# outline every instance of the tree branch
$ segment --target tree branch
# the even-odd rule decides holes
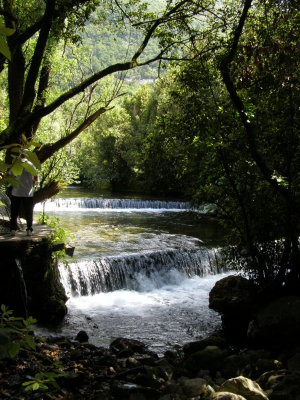
[[[17,42],[21,45],[23,44],[33,36],[41,29],[43,22],[43,18],[40,19],[40,20],[36,22],[28,28],[22,33],[18,35]]]
[[[290,203],[288,204],[294,204],[294,201],[289,190],[279,184],[273,177],[273,171],[270,170],[258,151],[255,138],[255,129],[254,125],[250,120],[247,114],[245,106],[242,100],[238,94],[235,86],[231,78],[229,68],[236,54],[239,41],[242,34],[247,15],[248,12],[251,6],[252,0],[245,0],[243,10],[237,27],[235,31],[231,46],[227,54],[221,62],[219,67],[222,77],[224,83],[230,96],[232,102],[238,112],[245,130],[248,144],[253,159],[266,181]]]
[[[36,121],[50,114],[67,101],[83,91],[89,86],[107,76],[117,72],[127,71],[137,66],[146,65],[159,59],[162,55],[162,53],[150,60],[138,63],[138,59],[145,49],[158,26],[164,23],[171,15],[179,10],[183,5],[187,3],[187,0],[183,0],[174,7],[152,25],[148,30],[141,45],[130,61],[122,63],[117,63],[97,72],[76,86],[64,93],[47,106],[41,108],[37,108],[32,112],[23,107],[23,112],[20,113],[0,135],[0,145],[5,145],[17,141],[20,135],[28,130],[31,130]],[[37,77],[41,62],[41,56],[37,50],[39,48],[43,54],[45,46],[45,41],[49,34],[49,30],[51,26],[51,20],[53,12],[53,4],[54,0],[47,0],[47,8],[44,15],[46,27],[41,30],[32,66],[27,78],[26,87],[25,91],[28,98],[24,101],[24,105],[30,105],[34,94],[34,78]]]
[[[81,123],[75,130],[66,136],[55,142],[51,144],[47,144],[42,147],[37,152],[40,161],[43,162],[49,158],[56,152],[60,149],[64,147],[77,137],[80,133],[93,123],[101,114],[105,113],[109,109],[102,107],[95,112]]]
[[[4,68],[4,64],[6,61],[6,57],[4,55],[0,54],[0,74]]]
[[[55,5],[55,0],[47,0],[46,7],[40,32],[35,49],[26,81],[24,90],[23,101],[21,107],[21,109],[31,108],[35,98],[35,85],[37,80],[41,65],[47,43],[52,23],[54,13]]]
[[[43,187],[38,189],[34,194],[34,200],[33,198],[34,204],[36,204],[52,197],[59,193],[61,189],[59,182],[54,180],[55,181],[51,181],[50,183]]]
[[[5,145],[17,140],[20,134],[32,127],[36,120],[40,119],[50,114],[60,106],[80,93],[92,84],[116,72],[126,71],[135,67],[149,64],[149,63],[157,60],[159,58],[155,58],[148,61],[138,64],[137,61],[130,61],[123,63],[118,63],[110,66],[96,73],[68,91],[64,93],[46,107],[35,109],[32,113],[25,115],[24,114],[14,120],[0,135],[0,145]]]
[[[140,56],[145,49],[148,44],[150,39],[157,28],[159,26],[164,23],[174,14],[185,4],[187,3],[187,0],[183,0],[176,5],[160,18],[159,18],[153,22],[146,35],[141,45],[135,54],[132,58],[132,61],[135,62]]]
[[[35,108],[36,110],[41,109],[45,106],[46,100],[45,96],[45,92],[48,87],[50,72],[50,67],[49,63],[45,62],[41,70],[39,84],[37,96],[37,104]],[[41,118],[39,118],[34,122],[32,130],[32,135],[33,137],[38,128]],[[31,136],[27,137],[31,139]]]

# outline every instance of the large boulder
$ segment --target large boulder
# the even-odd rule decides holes
[[[209,295],[209,306],[216,311],[223,313],[234,313],[246,311],[252,311],[256,294],[256,290],[255,286],[252,282],[245,278],[241,276],[237,275],[230,275],[216,282],[215,286],[214,286]]]
[[[202,370],[208,370],[213,374],[220,370],[222,366],[223,362],[225,358],[228,354],[226,350],[222,350],[217,346],[208,346],[201,350],[200,350],[188,356],[185,360],[184,364],[188,371],[196,372]]]
[[[214,286],[209,295],[209,307],[220,313],[222,317],[222,325],[224,333],[228,339],[237,342],[241,342],[246,341],[248,325],[254,314],[256,303],[257,293],[255,285],[247,279],[240,276],[232,275],[219,280]]]
[[[270,400],[300,400],[300,371],[279,370],[277,371],[271,371],[263,374],[258,380],[259,385],[263,388],[265,392],[268,396]]]
[[[264,392],[259,385],[259,384],[252,380],[242,376],[232,378],[224,382],[220,387],[219,392],[230,392],[244,397],[248,400],[268,400],[268,398]]]
[[[249,325],[248,334],[249,339],[256,344],[258,344],[270,347],[288,347],[293,346],[299,343],[300,331],[300,296],[284,296],[270,303],[259,310]]]
[[[137,356],[137,354],[141,355],[145,355],[144,360],[148,357],[148,363],[153,364],[158,358],[157,354],[148,349],[146,345],[140,341],[135,339],[125,338],[120,337],[113,340],[110,345],[110,351],[114,354],[119,358],[124,357],[124,358],[133,356]]]
[[[196,378],[190,379],[186,378],[182,378],[180,381],[182,391],[186,396],[191,397],[199,396],[207,392],[207,382],[202,378]]]
[[[221,372],[223,377],[227,379],[237,376],[242,375],[250,378],[255,380],[259,377],[265,372],[282,368],[282,363],[274,358],[267,352],[263,350],[248,350],[246,351],[242,350],[237,354],[231,354],[223,360]]]
[[[220,348],[220,349],[224,349],[228,346],[227,342],[225,338],[220,336],[211,336],[197,341],[195,341],[186,343],[183,347],[184,354],[188,356],[196,352],[204,349],[208,346],[216,346]]]

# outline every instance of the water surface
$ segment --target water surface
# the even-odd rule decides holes
[[[122,336],[141,340],[159,353],[174,345],[204,337],[220,327],[220,316],[208,308],[208,295],[211,288],[221,276],[215,264],[223,236],[221,228],[212,220],[191,209],[188,203],[175,200],[136,198],[115,198],[97,193],[84,193],[71,188],[65,193],[64,198],[44,204],[47,214],[59,217],[63,227],[74,233],[73,243],[76,248],[74,257],[67,260],[69,265],[60,264],[61,278],[69,298],[67,303],[68,315],[55,333],[74,337],[79,330],[84,329],[89,335],[91,343],[107,346],[114,337]],[[36,212],[40,211],[42,206],[36,206]]]

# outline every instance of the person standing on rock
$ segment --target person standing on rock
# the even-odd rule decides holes
[[[34,205],[33,201],[34,189],[34,183],[38,181],[38,177],[30,174],[24,167],[21,174],[15,178],[18,182],[16,186],[12,188],[10,199],[11,199],[11,208],[10,231],[11,235],[14,236],[18,227],[17,221],[20,211],[22,205],[24,210],[24,214],[26,221],[26,232],[27,236],[31,236],[33,234],[33,230],[32,226],[33,222],[33,211]]]

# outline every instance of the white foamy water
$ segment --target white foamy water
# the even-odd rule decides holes
[[[35,206],[36,211],[42,211],[44,207],[45,212],[52,211],[70,211],[79,210],[83,212],[99,210],[101,212],[133,212],[137,210],[141,212],[161,212],[170,211],[174,212],[185,211],[192,209],[189,202],[174,201],[152,200],[128,199],[89,198],[71,198],[61,199],[48,200],[44,204],[40,203]]]
[[[161,354],[167,349],[177,345],[182,345],[187,342],[206,337],[220,327],[220,316],[208,307],[208,298],[209,292],[217,280],[225,276],[225,274],[212,275],[204,277],[195,277],[188,279],[177,273],[177,285],[166,285],[160,288],[141,292],[130,290],[121,290],[105,293],[100,293],[92,296],[72,297],[67,304],[69,311],[68,315],[61,329],[57,332],[74,338],[80,329],[84,329],[89,335],[89,342],[96,345],[108,347],[111,341],[117,337],[125,337],[140,340],[146,344],[154,351]]]
[[[81,296],[92,295],[97,293],[108,292],[124,289],[134,290],[140,292],[162,287],[168,284],[176,284],[180,285],[182,280],[193,277],[210,275],[219,272],[218,267],[218,251],[215,249],[197,248],[189,249],[167,249],[154,252],[150,251],[131,254],[124,254],[116,256],[103,257],[88,259],[59,266],[62,283],[68,296]]]
[[[204,214],[209,213],[215,210],[215,206],[208,204],[203,204],[196,208],[192,207],[190,203],[186,201],[154,200],[130,199],[91,198],[60,198],[56,199],[50,199],[43,203],[39,203],[35,205],[35,210],[48,212],[57,211],[64,211],[66,212],[79,210],[82,212],[98,211],[102,213],[105,212],[136,212],[136,211],[148,213],[194,211]]]

